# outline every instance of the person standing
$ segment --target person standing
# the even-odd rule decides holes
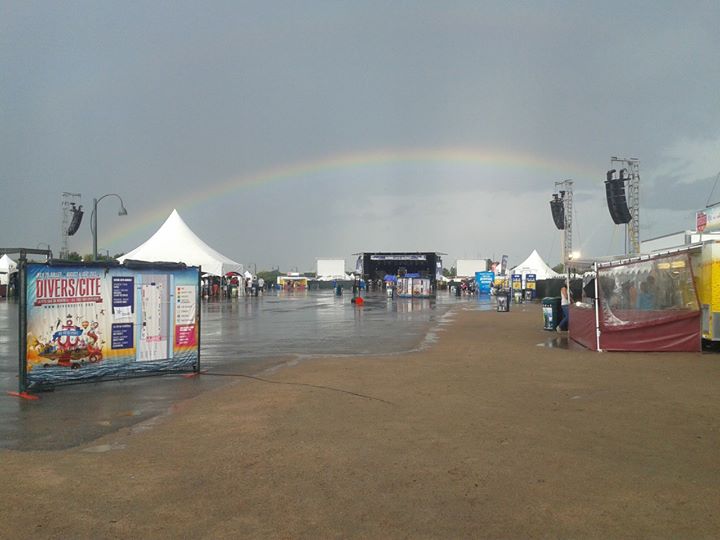
[[[560,291],[561,297],[561,301],[562,319],[555,330],[559,331],[567,331],[569,326],[569,310],[570,302],[568,290],[566,286],[562,286]]]

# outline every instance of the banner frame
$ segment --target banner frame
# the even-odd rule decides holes
[[[103,375],[81,379],[50,383],[40,382],[28,385],[28,341],[27,337],[28,321],[28,262],[24,250],[22,250],[18,262],[19,282],[18,313],[18,389],[20,393],[36,391],[41,391],[59,386],[67,386],[75,384],[93,383],[188,372],[188,366],[175,369],[136,373],[128,372],[109,376]],[[201,350],[201,288],[202,272],[200,266],[188,266],[183,263],[129,261],[123,264],[114,261],[105,261],[91,262],[54,260],[49,258],[46,262],[36,264],[43,264],[48,268],[77,267],[103,269],[107,271],[111,268],[121,268],[131,272],[138,271],[154,270],[167,272],[197,269],[195,318],[197,338],[197,358],[192,367],[192,372],[200,374]]]

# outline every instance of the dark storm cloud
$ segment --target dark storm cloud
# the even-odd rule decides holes
[[[575,177],[578,207],[603,205],[603,178],[612,154],[640,157],[643,177],[642,205],[679,215],[703,204],[714,180],[713,151],[720,136],[717,90],[720,86],[720,5],[716,2],[594,2],[396,2],[328,3],[327,2],[264,2],[5,3],[0,18],[0,180],[4,193],[0,244],[58,243],[60,192],[81,192],[85,202],[106,192],[121,192],[132,217],[196,196],[220,183],[285,165],[380,149],[449,148],[502,149],[514,155],[574,164],[574,170],[526,167],[502,171],[441,166],[400,166],[287,180],[286,184],[232,192],[185,209],[199,235],[234,258],[263,264],[311,264],[317,252],[343,253],[360,244],[385,241],[382,231],[404,229],[407,244],[437,241],[447,251],[466,249],[467,239],[459,241],[418,224],[418,215],[432,213],[435,226],[491,228],[503,220],[488,204],[521,209],[534,231],[504,240],[521,254],[550,241],[547,204],[555,180]],[[113,249],[130,250],[152,232],[150,225]],[[254,229],[273,239],[295,232],[293,243],[256,242]],[[471,251],[503,250],[501,242],[479,238]],[[110,207],[102,213],[100,231],[116,226]],[[88,232],[84,226],[78,242],[89,243]]]

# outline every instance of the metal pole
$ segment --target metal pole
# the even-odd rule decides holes
[[[600,299],[599,290],[599,278],[598,267],[597,263],[594,263],[595,277],[595,313],[596,335],[596,347],[598,352],[602,352],[602,349],[600,347],[600,337],[601,333],[600,329],[599,310]]]
[[[26,259],[25,252],[21,251],[19,262],[20,271],[19,288],[19,310],[18,338],[19,348],[18,355],[19,369],[18,386],[21,393],[26,391],[27,385],[26,378],[27,380],[27,278]]]
[[[97,261],[97,213],[98,199],[94,198],[93,201],[92,225],[93,241],[93,261]]]
[[[200,266],[198,269],[198,285],[196,301],[196,321],[197,343],[197,360],[195,372],[199,373],[201,368],[200,365],[201,332],[201,287],[202,271]]]

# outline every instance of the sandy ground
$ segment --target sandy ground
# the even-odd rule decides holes
[[[538,305],[507,313],[459,311],[429,350],[401,356],[312,360],[268,376],[277,384],[246,379],[177,405],[171,414],[145,429],[124,430],[79,448],[54,452],[0,452],[0,538],[226,537],[297,538],[357,537],[366,538],[587,538],[716,538],[720,536],[720,356],[705,354],[618,354],[538,346],[556,337],[542,330]]]

